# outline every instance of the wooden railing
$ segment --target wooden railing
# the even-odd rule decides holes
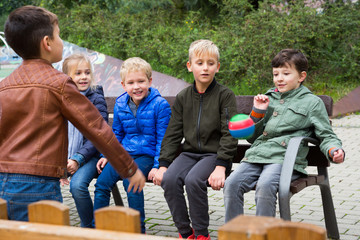
[[[87,240],[102,239],[106,240],[125,239],[154,240],[171,240],[172,238],[140,234],[140,227],[139,212],[129,208],[116,206],[112,206],[97,210],[95,213],[96,229],[92,229],[75,227],[70,227],[69,214],[69,207],[55,201],[40,201],[29,205],[29,222],[11,221],[7,219],[7,214],[6,201],[0,198],[0,239],[13,239],[32,240],[36,239],[57,240]],[[230,221],[218,229],[218,240],[276,240],[280,239],[285,240],[326,240],[326,229],[310,224],[292,222],[270,217],[243,216],[243,215]]]

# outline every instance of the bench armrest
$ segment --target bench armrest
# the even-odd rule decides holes
[[[319,141],[316,139],[309,137],[294,137],[290,139],[285,155],[283,164],[280,177],[279,188],[279,200],[280,202],[282,198],[288,199],[289,198],[290,190],[291,178],[292,178],[295,161],[298,153],[299,148],[302,143],[303,142],[307,143],[311,143],[315,145],[319,145]]]

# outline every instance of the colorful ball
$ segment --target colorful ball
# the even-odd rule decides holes
[[[253,120],[247,115],[245,114],[238,114],[233,116],[230,120],[228,125],[230,134],[235,138],[240,139],[247,139],[251,137],[253,135],[255,128]]]

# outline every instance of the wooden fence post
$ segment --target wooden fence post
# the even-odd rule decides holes
[[[8,219],[7,208],[7,201],[3,199],[0,198],[0,219],[8,220],[6,219]]]
[[[326,240],[327,238],[325,229],[315,225],[304,223],[297,222],[283,221],[280,226],[275,226],[271,227],[267,230],[267,234],[268,240],[286,239],[297,240]]]
[[[218,240],[276,240],[280,239],[285,240],[326,240],[326,229],[310,224],[285,221],[281,219],[270,217],[248,216],[241,215],[233,219],[218,229]]]
[[[268,240],[266,234],[267,234],[266,230],[269,226],[278,224],[284,220],[275,218],[263,217],[259,217],[240,215],[219,228],[218,233],[218,240]]]
[[[140,222],[140,213],[136,210],[130,208],[118,206],[110,206],[99,209],[95,212],[95,223],[96,229],[109,230],[126,232],[133,233],[141,233]]]
[[[48,224],[61,225],[70,226],[69,209],[69,207],[57,201],[47,200],[42,200],[44,201],[39,201],[28,205],[28,212],[29,222],[38,223],[44,223]]]

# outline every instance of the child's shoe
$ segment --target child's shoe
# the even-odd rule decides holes
[[[195,234],[193,229],[190,230],[192,230],[192,234],[188,237],[185,239],[195,239]],[[184,238],[182,236],[179,232],[179,238],[182,239]]]
[[[210,240],[211,239],[209,233],[207,236],[201,235],[197,236],[196,239],[197,240]]]

